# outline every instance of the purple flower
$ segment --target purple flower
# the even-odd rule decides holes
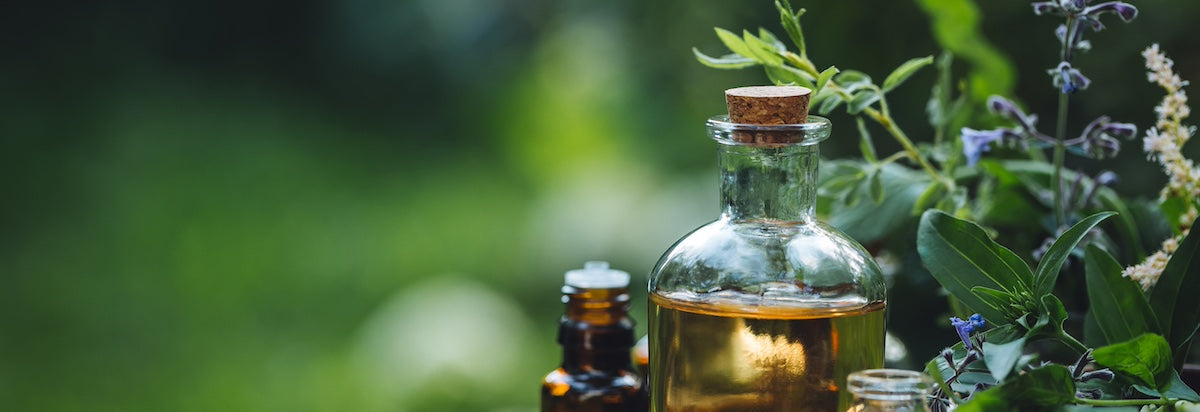
[[[1090,79],[1082,75],[1078,70],[1073,68],[1068,62],[1063,61],[1054,69],[1049,71],[1053,79],[1053,84],[1061,89],[1062,93],[1067,94],[1073,93],[1081,89],[1086,89],[1090,84]]]
[[[1087,7],[1082,13],[1092,18],[1096,18],[1100,15],[1106,13],[1111,13],[1116,14],[1126,23],[1130,22],[1138,15],[1138,9],[1134,6],[1126,3],[1113,1],[1115,2],[1108,2],[1093,6]]]
[[[1083,141],[1083,149],[1094,157],[1099,158],[1106,158],[1115,156],[1119,152],[1120,146],[1119,138],[1128,139],[1136,135],[1137,130],[1134,124],[1112,122],[1108,116],[1100,116],[1094,120],[1085,128],[1080,137]]]
[[[1020,137],[1022,136],[1015,130],[1002,128],[991,130],[977,130],[964,127],[961,131],[961,138],[963,145],[963,152],[969,166],[975,165],[979,160],[984,152],[990,151],[990,144],[993,142],[1021,142]]]
[[[967,349],[972,349],[973,345],[970,335],[972,332],[983,327],[985,323],[981,315],[977,314],[973,314],[968,320],[963,320],[956,317],[951,317],[950,320],[957,333]]]
[[[1012,102],[1000,96],[992,95],[988,100],[988,107],[993,112],[1019,124],[1023,131],[1027,133],[1032,134],[1036,132],[1036,127],[1037,115],[1028,115],[1021,110]]]

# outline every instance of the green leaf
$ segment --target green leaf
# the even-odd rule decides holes
[[[1039,295],[1051,293],[1053,289],[1062,267],[1071,252],[1088,233],[1094,227],[1103,220],[1116,214],[1112,212],[1100,212],[1092,215],[1078,222],[1056,239],[1039,263],[1035,272],[1036,290]]]
[[[980,286],[975,286],[970,289],[972,294],[979,298],[984,303],[991,307],[997,311],[1005,314],[1005,319],[1014,319],[1016,316],[1011,306],[1014,301],[1013,297],[1008,293],[994,289]]]
[[[1164,216],[1176,235],[1180,233],[1180,225],[1182,218],[1188,207],[1188,203],[1185,199],[1175,196],[1170,196],[1163,200],[1159,207]]]
[[[1164,395],[1169,398],[1186,400],[1194,402],[1200,402],[1200,396],[1184,382],[1182,380],[1178,372],[1173,369],[1170,372],[1171,378],[1167,385],[1166,393],[1162,393],[1151,388],[1141,385],[1133,385],[1134,389],[1144,394],[1152,397],[1159,398]]]
[[[813,86],[810,80],[805,77],[799,70],[788,66],[770,65],[764,65],[768,77],[774,82],[779,85],[793,84],[811,89]]]
[[[1171,350],[1167,342],[1163,337],[1156,334],[1145,334],[1127,341],[1098,348],[1094,350],[1092,354],[1096,363],[1109,368],[1117,373],[1130,378],[1143,385],[1159,391],[1164,390],[1169,384],[1171,380],[1172,362]]]
[[[881,204],[884,197],[884,188],[880,179],[881,169],[877,169],[872,173],[871,173],[868,179],[868,190],[869,195],[876,205]]]
[[[1012,372],[1014,367],[1022,356],[1025,342],[1023,337],[1006,343],[1000,344],[994,344],[990,342],[983,342],[983,351],[986,355],[984,360],[992,376],[999,382],[1003,382],[1006,377]]]
[[[865,160],[870,163],[878,163],[875,149],[869,132],[862,117],[856,117],[856,125],[860,135],[860,139],[859,146]]]
[[[1040,312],[1038,315],[1038,320],[1030,329],[1026,337],[1031,339],[1040,336],[1054,336],[1063,329],[1062,325],[1068,316],[1064,305],[1054,294],[1048,294],[1042,296],[1040,304]]]
[[[826,84],[833,76],[839,72],[839,71],[835,66],[831,66],[819,74],[816,85],[818,92],[823,89]]]
[[[974,287],[979,286],[1003,291],[1013,295],[1031,293],[1030,286],[1032,274],[1027,265],[1011,251],[997,244],[988,237],[985,231],[973,222],[961,220],[937,210],[928,210],[922,216],[918,231],[917,247],[923,262],[935,279],[953,295],[974,311],[993,322],[1008,318],[1002,313],[989,307],[980,299],[969,291]]]
[[[761,40],[772,47],[776,51],[782,54],[782,53],[786,51],[786,47],[773,33],[768,30],[764,28],[760,27],[759,29],[758,36]]]
[[[1014,409],[1001,394],[999,388],[990,388],[990,389],[974,393],[969,401],[956,407],[955,412],[1009,412]]]
[[[1063,365],[1051,364],[1017,375],[1014,379],[999,386],[999,390],[1002,397],[1025,409],[1045,409],[1049,407],[1073,402],[1075,398],[1075,386],[1069,370]]]
[[[714,28],[719,38],[728,49],[734,53],[761,63],[761,60],[756,59],[756,53],[752,52],[751,50],[742,39],[742,38],[730,31],[717,27]]]
[[[757,60],[768,66],[779,66],[783,64],[783,59],[779,54],[777,50],[774,46],[760,39],[747,30],[743,30],[743,41],[754,57]]]
[[[1137,283],[1122,275],[1122,266],[1104,250],[1094,245],[1087,245],[1085,259],[1086,284],[1091,313],[1106,342],[1114,343],[1126,341],[1143,334],[1158,332],[1158,323],[1150,306]]]
[[[1200,305],[1195,301],[1200,294],[1200,235],[1200,230],[1192,230],[1181,242],[1171,257],[1157,283],[1150,292],[1149,302],[1172,349],[1177,352],[1175,363],[1180,366],[1187,353],[1187,347],[1200,324]],[[1199,218],[1192,227],[1200,224]]]
[[[1011,62],[987,40],[983,33],[981,14],[977,2],[969,0],[918,0],[917,2],[925,13],[929,15],[930,27],[939,45],[969,63],[966,79],[967,91],[976,104],[982,106],[990,95],[1011,96],[1016,77],[1016,71]]]
[[[713,57],[705,55],[697,49],[693,47],[693,52],[699,62],[709,67],[720,69],[738,69],[753,66],[759,64],[752,59],[736,54],[729,54],[719,57]]]
[[[869,88],[872,84],[870,76],[869,76],[862,72],[854,70],[847,70],[839,73],[835,78],[839,87],[843,89],[847,93],[851,94],[863,88]]]
[[[834,93],[830,93],[828,97],[820,100],[821,101],[817,108],[817,113],[822,114],[827,114],[832,112],[839,105],[844,101],[840,94]]]
[[[806,56],[806,48],[801,26],[799,22],[799,17],[807,11],[803,8],[793,13],[790,4],[787,0],[783,0],[782,4],[777,0],[775,4],[780,14],[782,25],[792,41],[797,47],[801,56]]]
[[[868,107],[872,104],[880,100],[882,96],[877,92],[870,89],[866,89],[854,94],[852,100],[848,103],[847,110],[849,114],[857,114]]]
[[[886,92],[890,91],[904,82],[917,71],[933,62],[933,56],[927,56],[920,58],[914,58],[909,60],[902,64],[886,77],[882,86],[882,90]]]

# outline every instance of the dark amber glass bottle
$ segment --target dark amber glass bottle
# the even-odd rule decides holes
[[[563,292],[566,311],[560,322],[558,342],[564,348],[561,366],[547,375],[542,383],[541,402],[543,412],[642,412],[647,410],[648,404],[644,380],[633,370],[630,351],[634,343],[634,322],[628,315],[628,292],[629,275],[625,272],[609,269],[607,262],[587,262],[584,269],[568,271]]]

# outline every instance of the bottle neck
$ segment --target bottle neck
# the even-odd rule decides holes
[[[737,221],[768,221],[803,222],[811,220],[815,212],[818,160],[817,144],[804,145],[758,146],[721,144],[719,152],[720,186],[722,213],[722,219]]]
[[[566,285],[563,289],[566,311],[560,322],[558,341],[563,348],[563,357],[562,368],[573,373],[588,371],[613,372],[632,369],[631,358],[631,349],[634,343],[634,321],[628,316],[629,296],[626,288],[598,289],[576,288]]]

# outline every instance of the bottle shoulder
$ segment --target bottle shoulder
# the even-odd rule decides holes
[[[578,371],[573,373],[562,368],[558,368],[546,375],[543,381],[543,388],[549,391],[551,395],[562,396],[572,393],[587,393],[598,394],[624,392],[631,390],[641,390],[644,385],[643,379],[633,371],[625,370],[606,372],[592,370],[588,371]]]
[[[805,296],[817,299],[842,296],[857,296],[867,303],[885,300],[885,288],[882,273],[872,255],[856,241],[830,225],[815,220],[799,222],[716,220],[700,227],[682,238],[663,254],[650,276],[649,289],[651,293],[669,294],[677,292],[699,294],[733,291],[744,294],[770,294],[785,295],[790,298]]]

